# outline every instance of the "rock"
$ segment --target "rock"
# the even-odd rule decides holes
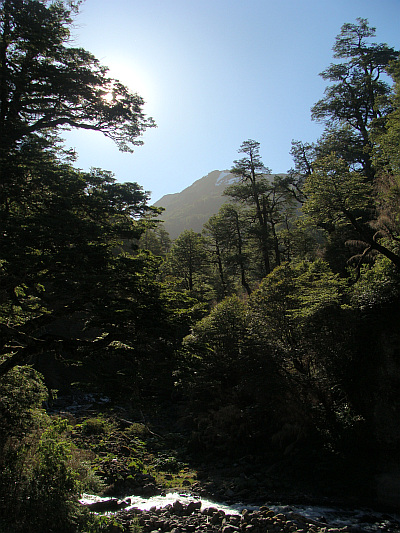
[[[127,500],[121,501],[115,498],[110,498],[112,499],[103,500],[87,504],[85,506],[92,511],[101,513],[106,512],[115,512],[121,509],[128,507],[130,503],[129,504]]]
[[[185,514],[189,515],[195,512],[195,511],[199,511],[201,508],[201,503],[200,501],[198,502],[189,502],[189,503],[186,508],[186,512]]]
[[[221,524],[223,519],[225,516],[225,515],[224,511],[220,510],[218,510],[212,515],[211,519],[211,523],[214,525],[217,524]]]
[[[172,506],[172,511],[176,514],[181,514],[184,508],[184,507],[181,502],[177,500],[177,501],[174,502]]]
[[[153,483],[149,483],[145,485],[140,489],[141,496],[152,496],[158,494],[158,490],[157,486]]]
[[[222,528],[222,533],[235,533],[241,530],[237,527],[232,525],[227,525]]]
[[[241,520],[241,516],[239,515],[228,515],[227,518],[227,522],[230,524],[237,526],[239,525]]]
[[[214,507],[207,507],[209,508],[205,508],[202,512],[202,514],[209,516],[211,516],[218,511],[218,509]]]

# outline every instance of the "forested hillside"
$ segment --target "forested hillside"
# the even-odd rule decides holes
[[[228,490],[249,501],[256,494],[268,498],[304,494],[399,508],[400,466],[400,218],[400,61],[398,51],[374,41],[375,29],[364,19],[343,25],[335,41],[333,62],[321,75],[326,84],[325,92],[312,108],[312,118],[324,125],[324,134],[315,142],[293,141],[293,168],[285,175],[272,175],[260,156],[261,144],[251,139],[243,141],[230,171],[238,179],[224,190],[226,201],[199,232],[185,230],[172,242],[157,218],[162,210],[149,204],[148,194],[136,183],[119,183],[114,175],[95,167],[88,173],[75,168],[74,155],[60,138],[65,128],[89,129],[113,139],[124,152],[141,143],[140,135],[156,123],[143,112],[143,99],[113,78],[90,52],[73,46],[69,39],[77,7],[68,1],[4,0],[0,8],[0,341],[0,530],[7,532],[88,532],[124,530],[116,522],[82,511],[77,501],[81,492],[104,491],[123,496],[150,486],[164,490],[179,478],[188,489],[201,481],[200,470],[235,464],[236,481]],[[108,402],[72,415],[56,396],[73,399],[89,393]]]
[[[238,176],[233,175],[230,171],[221,171],[215,170],[197,180],[181,192],[165,195],[153,205],[164,209],[159,217],[163,224],[162,225],[168,234],[171,240],[175,240],[184,230],[194,230],[197,234],[201,232],[203,227],[213,215],[217,214],[221,206],[229,200],[224,194],[226,188],[239,180]],[[271,181],[279,176],[270,174],[265,177]]]

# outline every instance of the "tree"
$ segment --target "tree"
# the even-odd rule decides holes
[[[295,204],[298,203],[298,196],[300,189],[297,179],[291,177],[277,175],[271,177],[270,170],[264,167],[259,155],[259,143],[250,140],[243,143],[239,152],[247,153],[247,157],[235,162],[235,167],[230,171],[240,177],[240,182],[229,186],[223,193],[231,197],[233,201],[247,206],[249,217],[253,219],[251,231],[258,241],[260,249],[262,266],[259,277],[263,277],[270,272],[274,261],[275,265],[280,265],[283,249],[279,234],[283,225],[288,225],[289,219],[293,217]]]
[[[358,24],[344,24],[334,46],[334,57],[345,61],[333,64],[320,75],[331,83],[325,91],[325,96],[312,109],[312,118],[326,124],[326,130],[315,147],[313,162],[307,166],[303,191],[305,197],[304,210],[313,222],[328,231],[331,244],[338,235],[341,240],[357,247],[362,252],[348,258],[356,262],[357,267],[377,253],[382,253],[398,267],[400,263],[399,257],[392,243],[385,241],[376,220],[379,201],[376,195],[377,185],[376,166],[373,165],[374,131],[385,123],[385,118],[390,110],[390,85],[381,78],[384,71],[393,59],[398,56],[398,52],[384,44],[374,44],[367,41],[375,35],[375,29],[370,27],[365,19],[358,19]]]
[[[203,234],[205,238],[205,242],[209,251],[211,259],[211,263],[215,265],[219,282],[215,284],[217,289],[217,296],[219,300],[227,296],[228,295],[227,276],[225,265],[225,254],[228,243],[227,242],[223,221],[219,212],[218,214],[211,216],[207,222],[203,227]]]
[[[132,146],[143,143],[139,138],[145,129],[155,125],[153,120],[145,116],[142,109],[144,101],[141,97],[132,93],[118,81],[107,76],[107,68],[101,65],[95,57],[84,49],[70,46],[71,29],[74,15],[78,12],[79,2],[62,0],[48,4],[46,0],[3,0],[0,10],[0,121],[1,156],[3,157],[25,137],[35,134],[46,135],[49,131],[54,132],[61,129],[78,128],[99,131],[116,142],[122,151],[132,151]]]
[[[397,178],[400,173],[400,156],[398,148],[400,141],[400,58],[395,61],[392,61],[388,67],[388,72],[394,80],[394,86],[390,98],[390,111],[385,117],[385,121],[376,121],[375,126],[378,126],[373,133],[373,138],[376,142],[375,153],[376,162],[379,169],[383,164],[385,169],[390,171]]]
[[[386,115],[385,120],[377,121],[371,135],[374,141],[374,163],[377,169],[378,178],[376,185],[377,193],[378,215],[376,226],[392,243],[398,243],[400,232],[400,157],[399,153],[400,139],[400,59],[391,63],[388,70],[395,83],[393,89],[390,100],[392,110]]]
[[[352,223],[356,229],[361,228],[360,213],[367,209],[372,189],[371,185],[367,183],[364,174],[357,172],[351,172],[345,161],[332,152],[329,156],[317,160],[314,164],[315,171],[307,177],[304,187],[304,192],[307,198],[302,210],[317,223],[323,223],[335,226],[345,223]]]
[[[294,163],[294,168],[292,168],[288,171],[287,188],[299,204],[303,204],[305,200],[303,188],[305,179],[312,173],[313,167],[313,162],[315,158],[315,144],[305,143],[298,141],[292,141],[292,147],[290,153],[292,155]]]
[[[215,250],[217,257],[219,274],[223,277],[225,281],[239,274],[241,287],[245,289],[247,294],[251,295],[251,288],[249,283],[250,271],[250,255],[249,251],[251,236],[249,233],[249,222],[245,212],[239,206],[232,203],[227,203],[222,205],[218,213],[209,219],[209,223],[205,225],[205,232],[212,236],[215,242],[215,248],[218,242],[218,252]]]
[[[0,216],[2,230],[0,236],[0,314],[2,375],[18,363],[34,360],[42,353],[72,354],[82,358],[82,350],[100,352],[100,348],[122,340],[122,313],[129,315],[130,322],[126,324],[125,339],[139,330],[136,324],[145,319],[144,302],[162,306],[152,261],[147,254],[133,256],[134,250],[125,251],[125,245],[138,239],[146,226],[142,219],[146,214],[150,218],[159,211],[148,206],[149,195],[136,183],[117,183],[112,174],[98,169],[86,174],[73,168],[73,154],[62,147],[57,135],[61,129],[78,128],[99,131],[114,140],[121,150],[132,151],[132,146],[143,143],[139,138],[145,128],[154,126],[154,122],[142,113],[143,99],[107,75],[107,71],[91,53],[70,45],[70,32],[80,1],[4,0],[0,8]],[[124,283],[128,289],[123,298],[119,291]],[[97,334],[103,340],[96,345]]]
[[[155,255],[165,258],[170,250],[171,246],[171,240],[169,235],[164,226],[162,222],[157,222],[151,221],[154,223],[154,227],[148,226],[144,232],[138,244],[139,248],[151,251]]]
[[[310,418],[315,417],[314,422],[316,426],[328,427],[334,439],[338,424],[339,413],[345,406],[346,398],[342,387],[345,374],[345,364],[349,349],[349,339],[345,329],[346,319],[345,310],[342,306],[345,282],[332,272],[326,262],[319,260],[313,262],[305,261],[296,261],[285,263],[273,270],[261,283],[259,288],[253,292],[249,302],[249,332],[255,345],[262,351],[266,347],[268,356],[272,353],[277,366],[286,376],[289,393],[304,405]],[[323,409],[323,417],[319,418],[318,410]]]
[[[357,257],[359,267],[366,256],[371,252],[376,251],[384,255],[400,269],[400,256],[388,246],[378,240],[380,236],[371,226],[362,214],[369,206],[372,189],[363,174],[356,172],[350,172],[346,163],[335,155],[335,153],[321,160],[316,165],[316,170],[306,181],[304,188],[307,200],[303,207],[304,212],[314,222],[323,226],[339,227],[345,225],[350,226],[359,236],[363,250],[362,254]]]
[[[235,295],[224,299],[212,309],[209,315],[198,322],[193,328],[191,334],[186,337],[184,341],[185,349],[190,351],[193,357],[201,357],[201,372],[208,376],[207,380],[218,378],[223,380],[225,385],[232,386],[231,380],[235,375],[238,379],[239,360],[242,355],[242,349],[246,341],[246,304]]]
[[[333,49],[335,58],[344,60],[344,62],[331,64],[321,75],[323,79],[333,83],[325,89],[325,97],[317,102],[312,109],[312,119],[326,123],[328,130],[346,127],[357,139],[357,143],[365,148],[362,153],[358,149],[358,155],[361,156],[361,165],[365,174],[369,179],[373,179],[374,172],[371,160],[371,141],[370,136],[371,122],[387,114],[390,86],[382,79],[382,75],[390,62],[398,56],[398,52],[384,44],[368,43],[368,39],[372,38],[375,34],[375,28],[369,27],[367,19],[357,18],[357,24],[346,23],[342,27],[341,32],[337,37]],[[353,150],[354,142],[348,147]]]
[[[185,230],[174,242],[171,249],[168,260],[169,264],[174,275],[183,278],[186,290],[193,291],[195,286],[195,276],[203,271],[202,269],[205,264],[206,256],[204,241],[201,235],[191,230]]]
[[[72,350],[77,356],[79,348],[86,347],[90,350],[97,336],[104,334],[103,344],[108,344],[117,338],[121,341],[120,323],[117,319],[121,314],[121,307],[132,306],[139,296],[145,294],[146,279],[155,278],[143,258],[124,255],[123,247],[124,241],[138,239],[144,228],[140,217],[148,213],[158,214],[157,209],[147,206],[148,195],[136,183],[118,184],[111,173],[95,169],[88,173],[80,172],[57,158],[57,152],[44,151],[31,145],[29,158],[21,151],[21,159],[14,161],[14,167],[18,169],[20,181],[26,186],[18,188],[18,194],[7,196],[7,201],[1,208],[3,231],[0,241],[1,260],[0,269],[1,286],[0,305],[1,355],[5,356],[0,367],[0,375],[16,365],[32,360],[44,352],[68,353]],[[123,300],[117,297],[122,278],[130,286]],[[152,297],[158,299],[156,294],[147,293],[148,305]],[[132,319],[131,326],[141,319],[136,309],[136,322]]]
[[[258,236],[260,241],[264,275],[268,274],[271,270],[269,254],[268,231],[268,225],[264,209],[263,208],[261,197],[265,189],[265,184],[264,175],[270,174],[270,170],[266,168],[262,162],[259,152],[260,143],[253,140],[244,141],[238,151],[247,155],[241,159],[234,161],[234,166],[231,170],[231,173],[239,177],[240,183],[228,187],[224,193],[238,201],[251,203],[255,209],[255,214],[258,225]]]

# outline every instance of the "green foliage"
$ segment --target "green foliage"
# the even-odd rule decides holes
[[[234,292],[238,283],[234,280],[239,277],[241,289],[250,294],[251,290],[249,283],[251,275],[250,264],[251,248],[253,241],[249,231],[250,228],[248,218],[245,211],[238,205],[228,203],[222,205],[218,213],[209,219],[203,230],[211,257],[210,260],[214,266],[214,270],[217,270],[218,282],[213,282],[216,287],[217,296],[221,295],[220,299]]]
[[[130,526],[130,533],[140,533],[142,530],[141,525],[140,527],[138,518],[134,518],[131,523]]]
[[[202,404],[206,401],[216,406],[221,400],[226,401],[225,395],[230,394],[238,383],[243,362],[243,346],[246,341],[246,304],[237,297],[233,296],[226,298],[212,309],[210,315],[204,318],[193,327],[191,334],[184,339],[183,346],[179,357],[178,384],[193,404]]]
[[[313,109],[313,117],[328,126],[317,144],[293,142],[294,169],[286,176],[271,177],[260,158],[258,141],[244,141],[232,171],[240,180],[225,191],[233,200],[206,224],[203,235],[187,230],[172,244],[154,218],[161,211],[148,205],[149,195],[136,183],[118,183],[111,173],[95,168],[86,173],[73,168],[74,155],[61,147],[56,133],[65,126],[97,130],[112,138],[122,150],[131,150],[146,127],[155,125],[142,114],[142,99],[108,76],[107,72],[89,52],[69,46],[70,29],[76,8],[74,2],[4,0],[0,9],[1,80],[0,85],[0,220],[2,227],[0,270],[0,525],[16,532],[47,531],[98,533],[123,529],[112,519],[77,511],[76,498],[81,489],[101,487],[100,479],[114,491],[125,492],[148,470],[170,486],[193,478],[177,450],[169,451],[144,424],[135,423],[122,430],[116,420],[95,414],[71,428],[64,419],[49,417],[41,407],[48,395],[41,376],[30,367],[17,366],[22,362],[54,358],[79,364],[80,379],[124,402],[159,402],[178,396],[193,430],[190,440],[194,450],[236,458],[251,453],[275,457],[313,438],[312,445],[323,445],[338,454],[355,456],[360,437],[368,434],[372,443],[394,451],[398,442],[398,368],[399,228],[399,66],[396,52],[385,45],[369,44],[374,31],[364,19],[343,26],[334,48],[335,58],[344,62],[332,64],[322,75],[330,84]],[[344,242],[362,251],[353,257],[359,273],[346,272]],[[380,77],[388,65],[396,87],[393,92]],[[299,223],[297,209],[301,203],[306,216]],[[317,253],[332,260],[315,259]]]
[[[360,224],[360,214],[367,209],[370,202],[372,188],[363,175],[357,172],[351,172],[345,161],[337,157],[334,152],[328,156],[318,160],[314,165],[314,172],[306,179],[303,190],[307,198],[302,210],[317,225],[323,226],[347,224]]]
[[[344,280],[340,279],[338,275],[333,274],[328,265],[322,261],[317,260],[308,264],[299,264],[298,269],[298,274],[296,278],[296,292],[295,296],[297,306],[291,311],[293,318],[305,321],[309,318],[317,315],[326,309],[331,307],[340,308],[343,301],[343,293],[346,286]]]
[[[231,185],[224,193],[239,202],[243,202],[253,206],[257,223],[256,232],[259,241],[263,275],[268,274],[271,269],[269,253],[269,245],[268,241],[269,231],[268,221],[265,210],[265,199],[264,194],[269,185],[265,177],[272,172],[264,166],[259,153],[260,143],[253,140],[244,141],[238,151],[247,155],[241,159],[234,161],[234,166],[230,171],[239,177],[240,183],[236,185]]]
[[[162,454],[158,454],[156,461],[154,463],[154,468],[157,470],[161,470],[168,473],[176,473],[180,471],[184,467],[184,463],[178,460],[175,456]]]
[[[89,418],[84,420],[82,424],[82,430],[83,434],[88,435],[100,435],[109,433],[115,425],[111,422],[102,418]]]
[[[367,19],[357,18],[357,24],[346,23],[342,27],[341,32],[337,37],[333,50],[335,58],[344,60],[343,63],[333,63],[321,75],[324,79],[333,83],[325,89],[325,97],[315,104],[312,110],[313,119],[324,122],[329,126],[336,126],[349,125],[361,138],[365,146],[369,146],[368,133],[372,120],[385,112],[389,87],[385,81],[380,76],[391,60],[397,56],[397,52],[393,49],[384,44],[369,43],[370,39],[375,36],[375,28],[369,27]],[[370,154],[366,151],[364,155],[363,168],[368,174],[370,170]]]
[[[0,432],[2,445],[6,444],[9,435],[22,436],[35,423],[41,424],[42,417],[45,425],[46,420],[41,409],[43,401],[47,400],[48,394],[47,389],[44,384],[42,376],[31,367],[26,366],[24,367],[15,367],[7,374],[0,379]]]
[[[80,488],[85,485],[89,469],[85,470],[81,463],[77,464],[75,451],[68,439],[68,426],[66,421],[56,418],[51,421],[40,407],[45,395],[45,389],[38,374],[31,369],[15,367],[1,379],[1,396],[4,409],[1,418],[2,445],[0,451],[0,517],[16,532],[46,531],[56,527],[59,532],[74,532],[74,519],[77,509],[75,501]],[[13,425],[7,421],[12,416]]]
[[[292,230],[298,217],[297,210],[299,195],[296,194],[295,179],[291,176],[271,175],[270,170],[263,165],[259,152],[259,142],[249,140],[243,143],[239,151],[247,156],[234,162],[235,166],[231,169],[232,173],[238,176],[239,182],[229,186],[224,192],[236,204],[242,207],[242,221],[241,238],[246,242],[246,246],[240,245],[239,260],[240,270],[243,286],[249,295],[251,291],[246,279],[245,257],[242,252],[246,251],[252,265],[252,275],[258,281],[270,272],[274,266],[279,265],[286,254],[287,259],[291,258],[293,246],[287,246],[289,234],[293,239],[295,234]],[[234,233],[238,237],[238,219],[233,227],[232,206],[226,205],[224,211],[220,209],[219,218],[224,213],[232,228],[237,229]]]
[[[397,57],[397,60],[392,61],[389,65],[387,70],[395,82],[390,98],[391,108],[389,113],[385,117],[385,121],[381,120],[374,123],[375,129],[373,138],[377,140],[377,144],[375,148],[375,162],[379,165],[383,164],[387,171],[398,180],[400,171],[400,158],[398,148],[400,141],[400,61]]]
[[[145,230],[139,242],[139,247],[143,249],[151,251],[154,255],[159,256],[165,258],[169,251],[171,247],[171,240],[168,233],[160,222],[155,228],[150,227]]]
[[[349,293],[352,306],[363,311],[369,310],[387,305],[398,297],[400,293],[400,273],[386,257],[380,255],[376,260],[372,266],[363,266],[360,278],[351,288]]]
[[[339,256],[334,251],[340,239],[357,252],[352,256],[341,251],[340,256],[354,264],[360,273],[360,265],[374,260],[377,253],[384,255],[399,268],[400,259],[393,242],[396,234],[396,214],[398,210],[398,196],[393,174],[389,170],[388,159],[393,151],[385,151],[385,138],[390,139],[391,133],[396,137],[396,111],[391,107],[396,100],[390,93],[390,86],[382,75],[398,56],[398,52],[384,44],[377,44],[369,41],[375,36],[375,28],[370,27],[366,19],[358,18],[356,24],[344,24],[334,46],[335,58],[344,62],[331,64],[321,75],[329,84],[324,97],[312,107],[312,119],[325,123],[326,129],[316,145],[294,144],[293,151],[297,169],[292,172],[291,187],[295,195],[300,187],[305,215],[315,225],[325,229],[329,234],[326,257]],[[345,264],[331,261],[338,271],[345,272]],[[389,133],[385,132],[385,124],[389,125]]]
[[[122,150],[131,150],[131,145],[142,144],[137,138],[145,128],[154,125],[151,119],[146,119],[141,110],[143,101],[115,80],[107,77],[107,70],[87,51],[69,46],[70,29],[79,3],[6,0],[0,9],[0,40],[2,44],[1,121],[0,169],[2,186],[0,193],[0,218],[2,227],[0,279],[1,283],[0,306],[1,354],[7,357],[0,368],[1,375],[14,366],[42,352],[76,354],[79,358],[95,339],[110,336],[108,344],[115,340],[116,313],[120,313],[121,319],[128,301],[140,300],[138,284],[155,277],[155,269],[148,266],[143,257],[134,262],[122,256],[135,253],[135,243],[158,210],[147,205],[149,195],[136,183],[117,183],[112,174],[95,168],[87,174],[72,167],[73,153],[62,148],[56,134],[61,127],[72,127],[97,130],[114,139]],[[121,302],[117,290],[136,276],[135,294]],[[109,313],[108,322],[96,305],[100,300]],[[114,97],[111,101],[103,97],[111,91]],[[113,293],[108,287],[114,283],[118,286]],[[154,292],[146,297],[158,299]],[[147,215],[146,222],[138,220]]]
[[[8,149],[30,134],[45,134],[50,130],[65,129],[69,127],[99,131],[116,142],[122,151],[132,151],[132,146],[143,143],[138,138],[146,128],[155,126],[152,118],[146,118],[142,110],[143,100],[139,95],[133,94],[117,80],[108,77],[106,68],[90,53],[84,49],[71,46],[71,31],[74,16],[78,9],[79,3],[63,1],[49,3],[38,0],[21,1],[16,0],[4,0],[0,12],[0,41],[2,50],[1,65],[2,72],[0,98],[1,109],[0,134],[3,149]],[[112,99],[104,98],[110,94]]]
[[[89,512],[87,513],[81,513],[77,520],[78,524],[77,523],[78,529],[76,530],[80,533],[115,533],[119,532],[123,533],[124,530],[122,525],[114,518],[112,516],[98,515]],[[137,530],[133,529],[131,530],[137,532],[135,533],[140,533],[141,529],[139,525]]]
[[[241,350],[241,344],[245,342],[246,332],[246,304],[236,296],[232,296],[224,299],[211,310],[210,314],[195,325],[190,336],[185,338],[184,343],[185,347],[194,346],[203,347],[207,350],[209,346],[212,350],[217,364],[221,364],[230,365],[222,360],[227,359],[231,362],[235,360],[240,354]]]
[[[374,143],[374,163],[377,169],[378,180],[376,184],[378,213],[376,228],[390,241],[397,241],[400,231],[400,219],[399,215],[400,197],[400,160],[398,148],[400,144],[400,60],[392,61],[388,70],[395,83],[392,92],[390,100],[392,106],[390,111],[385,117],[375,121],[372,136]]]
[[[52,515],[60,512],[72,495],[76,495],[76,481],[74,472],[70,469],[68,463],[71,458],[71,444],[64,437],[65,432],[68,428],[66,420],[59,420],[55,419],[51,424],[42,434],[38,442],[36,457],[36,463],[32,470],[32,485],[33,492],[29,498],[36,499],[33,505],[41,506],[45,515]],[[64,503],[60,510],[60,502]]]
[[[314,404],[314,415],[318,413],[317,405],[323,411],[311,422],[319,428],[327,423],[331,426],[330,430],[336,430],[334,398],[330,391],[336,390],[335,397],[345,398],[342,387],[343,366],[348,348],[344,324],[346,320],[344,301],[345,282],[331,271],[325,262],[318,260],[314,262],[303,262],[285,264],[277,268],[264,280],[257,291],[253,293],[250,303],[250,321],[252,335],[259,345],[265,344],[271,346],[274,360],[279,367],[287,374],[289,390],[294,388],[298,399],[303,405]],[[308,413],[309,423],[313,418],[312,411]]]
[[[191,292],[196,290],[196,285],[198,282],[199,276],[206,264],[206,256],[204,248],[204,242],[201,234],[196,233],[192,230],[185,230],[174,242],[168,257],[166,268],[170,269],[172,274],[178,278],[182,279],[183,284],[183,288]]]

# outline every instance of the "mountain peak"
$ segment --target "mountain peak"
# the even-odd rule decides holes
[[[204,225],[210,217],[218,212],[222,204],[227,202],[228,198],[223,195],[224,190],[230,185],[238,182],[239,178],[233,174],[228,170],[215,170],[197,180],[179,193],[168,194],[164,196],[154,204],[157,207],[163,207],[165,210],[160,217],[164,222],[165,229],[169,234],[171,239],[175,239],[185,230],[193,230],[200,233]],[[272,174],[271,177],[276,176],[276,174]]]
[[[164,196],[154,204],[157,207],[162,207],[166,210],[162,213],[161,218],[165,224],[165,228],[169,233],[171,238],[174,239],[186,229],[192,229],[197,232],[201,232],[203,226],[213,214],[217,213],[221,205],[228,200],[223,196],[223,192],[227,186],[237,181],[237,178],[227,170],[215,170],[197,180],[179,193],[168,194]]]

